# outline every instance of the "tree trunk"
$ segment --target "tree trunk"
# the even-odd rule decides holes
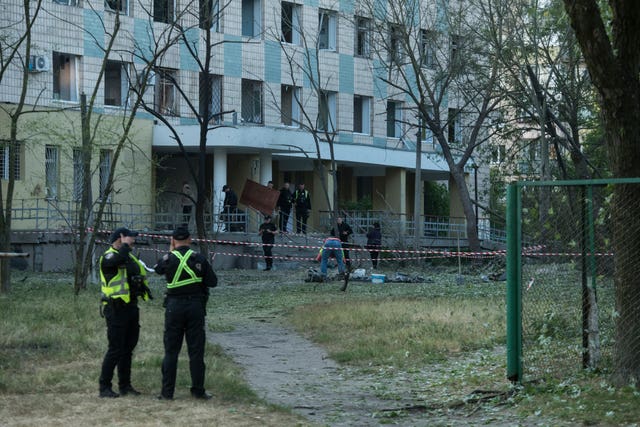
[[[466,221],[466,227],[468,244],[471,251],[478,251],[481,249],[476,224],[476,217],[469,193],[462,167],[456,165],[451,168],[451,174],[457,186]]]

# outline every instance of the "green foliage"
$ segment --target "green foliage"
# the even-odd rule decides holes
[[[436,216],[449,216],[450,212],[449,197],[449,191],[446,185],[436,182],[426,181],[424,185],[425,200],[424,201],[424,211],[425,215]]]
[[[368,211],[373,209],[373,205],[372,200],[370,196],[365,196],[360,199],[355,201],[351,200],[347,201],[340,201],[339,203],[340,209],[348,211]]]

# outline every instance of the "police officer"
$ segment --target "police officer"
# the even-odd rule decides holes
[[[205,366],[204,361],[206,304],[210,288],[217,286],[217,277],[206,258],[190,249],[191,239],[188,228],[178,227],[172,234],[169,252],[156,264],[155,271],[159,274],[164,274],[167,281],[167,289],[165,303],[165,316],[164,339],[165,354],[162,365],[162,389],[158,399],[172,400],[175,388],[178,358],[184,337],[186,337],[191,377],[191,396],[201,399],[209,399],[213,397],[204,389]]]
[[[139,336],[139,313],[137,305],[137,298],[141,297],[145,300],[151,297],[146,276],[146,270],[140,262],[131,252],[137,233],[126,228],[118,228],[111,234],[110,239],[111,247],[99,258],[99,267],[101,284],[103,311],[107,326],[108,348],[103,360],[99,382],[99,396],[107,398],[115,398],[121,395],[139,395],[140,393],[131,386],[131,372],[132,354],[137,344]],[[113,391],[112,386],[113,373],[117,365],[119,394]]]

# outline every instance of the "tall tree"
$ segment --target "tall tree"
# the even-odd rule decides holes
[[[408,100],[404,106],[406,128],[418,131],[440,147],[459,195],[466,222],[467,235],[470,247],[474,250],[480,249],[475,212],[464,169],[473,162],[479,163],[477,149],[489,140],[491,119],[500,103],[503,95],[499,87],[500,64],[496,58],[495,45],[487,42],[488,28],[479,17],[477,8],[466,3],[426,2],[415,0],[390,0],[384,8],[378,1],[365,1],[360,12],[374,19],[376,67],[378,77],[387,87],[386,92],[390,99]]]
[[[0,17],[4,16],[6,20],[3,24],[2,34],[0,34],[0,84],[10,67],[16,67],[19,71],[17,75],[21,82],[18,102],[4,110],[10,119],[10,128],[8,138],[0,140],[3,150],[7,150],[9,162],[7,166],[8,184],[4,193],[4,186],[0,184],[0,251],[7,252],[11,249],[11,232],[13,199],[15,184],[15,168],[19,160],[18,153],[20,141],[18,136],[20,120],[26,112],[25,112],[29,78],[29,64],[31,56],[32,30],[41,11],[42,0],[35,1],[23,0],[23,13],[11,14],[9,8],[4,9]],[[0,263],[0,293],[7,293],[10,289],[10,264],[8,258],[1,258]]]
[[[618,178],[637,177],[640,167],[640,83],[640,12],[637,1],[627,0],[610,1],[606,5],[596,0],[563,0],[592,80],[599,93],[605,129],[605,138],[613,175]],[[638,290],[640,286],[640,276],[637,270],[640,236],[640,222],[637,218],[637,210],[628,208],[640,205],[640,185],[621,184],[614,187],[613,234],[617,320],[616,325],[616,353],[615,358],[616,378],[621,384],[640,379],[640,354],[638,350],[638,334],[630,332],[640,330],[640,306],[638,302]]]
[[[224,114],[232,111],[222,111],[221,93],[216,93],[216,98],[221,102],[217,105],[213,104],[214,92],[220,82],[212,72],[220,64],[215,61],[217,54],[225,43],[233,43],[226,40],[218,33],[222,14],[230,3],[219,0],[192,0],[180,5],[174,16],[167,16],[168,31],[178,43],[167,43],[166,35],[156,39],[156,44],[166,46],[167,50],[183,48],[185,60],[191,62],[199,74],[197,90],[198,96],[194,103],[193,95],[194,87],[184,80],[179,80],[177,74],[163,68],[163,57],[158,63],[146,62],[154,69],[157,81],[163,80],[169,83],[175,90],[174,105],[186,106],[187,115],[195,119],[199,128],[197,159],[197,169],[190,161],[182,136],[171,117],[176,112],[157,108],[156,102],[143,102],[142,108],[166,126],[176,143],[184,160],[185,167],[196,184],[195,207],[195,218],[197,234],[200,240],[200,249],[202,253],[207,253],[205,216],[208,198],[206,185],[207,157],[207,142],[213,130],[225,126],[223,120]]]

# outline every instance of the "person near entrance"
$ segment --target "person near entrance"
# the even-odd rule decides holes
[[[296,233],[301,234],[307,234],[307,223],[311,208],[311,200],[309,191],[305,189],[305,184],[301,182],[295,192],[293,198],[295,206],[296,226]]]
[[[261,237],[263,245],[263,250],[265,261],[266,266],[265,271],[271,270],[273,266],[273,257],[272,252],[275,241],[275,235],[277,232],[276,226],[272,223],[272,219],[271,215],[266,215],[263,222],[259,228],[259,234]]]

